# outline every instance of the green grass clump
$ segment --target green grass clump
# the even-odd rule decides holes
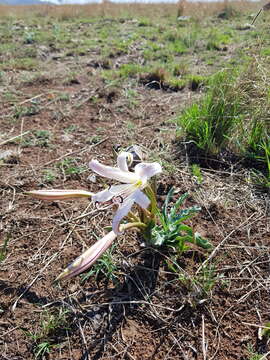
[[[25,58],[21,58],[15,59],[13,58],[6,61],[1,64],[0,65],[0,69],[3,70],[27,70],[25,71],[35,70],[38,66],[38,62],[35,58],[31,57],[27,57]],[[32,53],[31,56],[33,55]]]
[[[208,77],[207,77],[200,75],[190,75],[187,77],[189,88],[194,91],[201,89],[202,87],[207,85],[209,80]]]
[[[107,283],[111,281],[115,284],[118,282],[117,267],[113,256],[115,252],[116,246],[117,245],[114,245],[104,253],[102,257],[97,260],[97,261],[89,271],[83,275],[81,280],[83,284],[87,279],[94,275],[97,282],[102,279]]]
[[[47,130],[33,130],[29,135],[19,139],[20,145],[23,147],[49,147],[51,146],[51,142],[52,134]],[[23,114],[29,116],[29,113]],[[31,108],[29,108],[30,112]]]
[[[226,71],[222,71],[214,76],[210,82],[209,89],[202,101],[194,104],[184,112],[184,114],[176,121],[182,131],[186,134],[186,139],[195,143],[197,147],[209,154],[215,154],[228,144],[231,134],[241,119],[240,95],[235,91],[230,73]]]
[[[252,178],[255,182],[268,189],[270,182],[270,125],[269,116],[270,110],[269,85],[267,80],[269,72],[267,64],[263,63],[263,58],[261,58],[262,62],[257,61],[251,61],[241,69],[221,71],[207,80],[207,90],[205,95],[200,101],[193,104],[188,108],[184,112],[177,120],[177,124],[179,127],[180,136],[185,137],[186,141],[194,143],[203,153],[206,157],[213,156],[220,156],[224,151],[239,159],[240,157],[245,165],[253,169]]]
[[[36,325],[35,331],[30,331],[22,330],[25,334],[32,342],[32,349],[35,359],[43,359],[47,357],[53,349],[60,347],[59,341],[63,335],[69,330],[68,310],[61,308],[57,310],[46,310],[41,313],[40,323]]]
[[[141,27],[150,27],[152,25],[150,19],[148,18],[141,18],[138,23],[138,26]]]
[[[3,244],[0,245],[0,264],[4,261],[7,255],[8,244],[10,239],[10,234],[8,234],[3,241]]]
[[[168,79],[166,83],[163,83],[168,86],[168,88],[174,91],[179,91],[185,88],[187,81],[183,79],[172,78]]]
[[[77,159],[73,158],[65,158],[56,164],[60,171],[61,171],[64,178],[69,177],[76,176],[74,175],[79,175],[88,169],[87,168],[87,167],[83,165],[79,165]]]
[[[268,57],[270,54],[270,49],[268,46],[267,48],[263,48],[260,53],[262,57],[263,56]]]
[[[266,170],[264,173],[259,171],[255,170],[251,173],[251,178],[253,183],[263,190],[270,190],[270,143],[269,134],[268,134],[264,137],[266,138],[260,141],[262,142],[258,144],[258,150],[261,151],[261,155],[257,155],[255,158],[256,160],[261,162],[266,165]]]
[[[124,64],[122,65],[121,65],[118,71],[118,73],[119,77],[123,78],[127,78],[136,76],[138,73],[142,72],[143,67],[139,65],[135,64]]]
[[[206,45],[206,49],[211,51],[212,50],[225,50],[227,45],[232,41],[232,34],[229,32],[224,33],[214,29],[212,30],[211,30],[208,36],[207,44]]]

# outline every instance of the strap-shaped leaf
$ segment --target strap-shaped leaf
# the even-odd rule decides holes
[[[167,224],[168,220],[168,207],[169,203],[171,200],[173,196],[174,192],[174,188],[172,187],[171,187],[168,193],[164,202],[164,204],[162,208],[162,212],[164,219],[166,222]]]
[[[177,244],[177,246],[178,250],[182,252],[188,249],[189,248],[187,244],[185,243],[192,243],[193,241],[193,236],[187,235],[183,236],[179,236],[176,238]]]
[[[194,235],[195,243],[198,246],[204,249],[210,249],[212,248],[212,244],[206,239],[202,237],[201,236],[200,234],[196,232]]]
[[[193,236],[193,231],[191,227],[187,225],[183,224],[180,224],[177,228],[177,229],[179,233],[182,232],[186,232],[188,235]]]
[[[194,206],[195,207],[188,208],[183,210],[178,214],[174,216],[173,220],[175,225],[179,224],[185,220],[191,218],[193,215],[201,210],[201,208]]]
[[[164,232],[162,228],[158,227],[157,227],[152,230],[152,232],[151,243],[155,246],[162,246],[166,241],[166,232]]]
[[[172,208],[170,212],[170,216],[173,217],[176,213],[179,208],[183,203],[188,196],[188,193],[184,193],[186,194],[181,195],[179,199],[177,200],[175,204]]]

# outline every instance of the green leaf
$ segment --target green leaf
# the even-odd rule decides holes
[[[265,326],[262,331],[262,336],[264,336],[268,338],[270,338],[270,322],[268,322],[263,326]]]
[[[192,217],[193,215],[201,210],[201,208],[195,206],[190,208],[182,210],[179,214],[175,215],[171,220],[174,220],[174,224],[176,225]]]
[[[185,232],[189,235],[193,237],[193,231],[191,227],[187,225],[183,224],[180,224],[177,228],[178,232]]]
[[[210,249],[212,248],[212,244],[206,239],[201,237],[200,234],[196,232],[194,235],[195,240],[195,244],[200,247],[206,249]]]
[[[179,199],[177,200],[175,204],[172,208],[170,212],[170,216],[173,217],[176,213],[176,212],[178,209],[183,203],[188,196],[188,193],[184,193],[186,194],[181,195]]]
[[[178,250],[182,252],[189,249],[189,248],[186,244],[186,242],[188,242],[192,243],[193,241],[193,236],[187,235],[183,236],[178,236],[176,239],[178,247]]]
[[[152,232],[151,243],[155,246],[161,246],[165,243],[166,237],[166,232],[164,232],[161,228],[157,227],[155,228],[154,228]]]
[[[157,230],[158,226],[156,226],[155,222],[152,218],[147,224],[147,226],[144,230],[143,228],[143,236],[146,241],[151,243],[152,242],[152,238]]]
[[[168,205],[172,198],[174,193],[174,189],[175,188],[171,187],[168,193],[164,202],[164,204],[162,208],[162,213],[165,220],[167,223],[168,211]]]

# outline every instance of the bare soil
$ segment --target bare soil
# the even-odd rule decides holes
[[[222,170],[202,169],[203,181],[200,185],[190,171],[188,157],[179,152],[175,142],[176,127],[170,120],[188,103],[200,95],[186,88],[176,92],[148,88],[138,82],[131,87],[137,92],[136,104],[131,104],[129,99],[123,95],[127,89],[107,87],[97,74],[91,80],[83,74],[89,70],[89,61],[81,61],[80,65],[82,70],[76,81],[64,84],[56,78],[27,83],[15,82],[9,86],[18,97],[16,102],[2,101],[0,106],[2,135],[0,152],[11,151],[1,163],[0,245],[8,238],[6,256],[0,264],[0,359],[17,360],[40,358],[57,360],[102,359],[156,359],[191,359],[246,360],[251,359],[252,352],[268,356],[270,349],[267,337],[261,335],[262,328],[269,320],[269,281],[270,271],[269,242],[270,238],[269,199],[264,195],[257,195],[248,183],[246,169],[238,169],[237,173],[227,168]],[[114,163],[113,147],[117,145],[124,147],[138,143],[148,154],[148,159],[161,161],[164,168],[158,191],[159,201],[163,200],[169,188],[174,185],[178,195],[188,192],[189,196],[186,206],[198,204],[203,210],[189,223],[213,243],[214,254],[194,248],[179,256],[171,250],[145,248],[134,231],[117,238],[113,256],[116,267],[114,282],[103,275],[89,277],[84,283],[80,277],[58,284],[53,282],[57,275],[77,256],[107,231],[103,227],[110,224],[112,214],[98,209],[87,201],[41,202],[28,198],[23,192],[34,189],[53,188],[100,190],[103,186],[102,179],[94,179],[87,165],[93,157],[109,165]],[[52,60],[45,66],[67,67],[70,60]],[[18,99],[25,111],[32,106],[34,111],[17,115]],[[38,355],[43,343],[49,351]],[[37,132],[47,130],[47,137]]]

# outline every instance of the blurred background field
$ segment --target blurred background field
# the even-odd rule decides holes
[[[60,6],[56,6],[52,4],[28,5],[21,4],[20,6],[5,5],[5,3],[0,4],[0,16],[29,16],[33,15],[42,16],[52,16],[63,20],[69,18],[89,16],[121,16],[129,14],[139,16],[146,16],[154,19],[157,16],[168,16],[183,15],[192,16],[201,19],[206,16],[215,14],[223,10],[227,6],[231,6],[236,10],[245,13],[256,11],[265,3],[261,1],[229,1],[197,2],[181,1],[177,3],[168,3],[164,2],[154,3],[135,2],[125,3],[114,3],[109,1],[105,1],[101,3],[93,3],[81,5],[76,4],[72,5],[67,4]]]

